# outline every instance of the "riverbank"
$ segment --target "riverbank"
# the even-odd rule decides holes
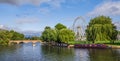
[[[100,44],[96,45],[98,44],[88,44],[90,45],[82,44],[78,44],[76,45],[68,45],[68,48],[109,48],[116,49],[120,49],[120,46],[118,45],[110,45]]]
[[[74,45],[78,45],[86,47],[86,46],[89,47],[89,45],[93,45],[94,46],[99,45],[103,45],[103,44],[107,46],[107,48],[119,48],[120,50],[120,40],[116,40],[115,42],[114,40],[114,43],[110,41],[97,41],[94,43],[93,43],[89,41],[76,41],[68,42],[69,45],[68,48],[74,47]]]
[[[120,49],[120,45],[108,45],[109,48],[118,49]]]
[[[105,48],[103,49],[107,48],[118,49],[120,49],[120,46],[118,45],[113,45],[101,44],[73,44],[75,45],[69,44],[59,44],[59,43],[52,45],[53,44],[43,43],[44,45],[55,46],[61,47],[74,48]]]
[[[110,43],[106,42],[108,43],[95,43],[84,41],[73,41],[75,42],[63,43],[54,43],[56,42],[52,43],[46,42],[42,42],[42,44],[52,46],[64,47],[73,48],[111,48],[115,49],[113,48],[120,49],[120,46],[118,42],[116,46],[116,43],[113,44],[109,42]]]

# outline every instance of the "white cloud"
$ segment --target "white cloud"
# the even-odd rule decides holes
[[[12,30],[19,31],[21,30],[17,27],[11,27],[4,25],[0,25],[0,29],[7,30]]]
[[[86,15],[90,16],[94,16],[103,15],[112,16],[110,15],[115,16],[120,15],[120,1],[112,2],[114,1],[108,1],[110,2],[105,2],[95,7],[93,11],[90,12]]]
[[[31,31],[33,30],[29,31],[31,30],[27,31],[23,31],[17,27],[11,27],[4,25],[0,25],[0,29],[5,30],[12,30],[22,33],[26,36],[40,36],[41,32],[39,31]]]
[[[45,3],[51,6],[60,7],[62,5],[60,4],[66,1],[64,0],[0,0],[0,3],[6,3],[14,5],[18,5],[31,4],[38,6],[44,3]]]
[[[0,29],[2,29],[9,30],[10,28],[4,25],[0,25]]]
[[[21,18],[22,17],[18,18],[15,20],[17,24],[32,24],[40,22],[39,21],[39,19],[38,18],[30,17],[23,17]]]

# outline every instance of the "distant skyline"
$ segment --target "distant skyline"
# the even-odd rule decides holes
[[[111,17],[113,21],[120,31],[120,0],[0,0],[0,28],[9,29],[13,29],[20,32],[25,31],[29,31],[38,32],[43,31],[45,26],[49,26],[53,28],[57,23],[61,23],[67,26],[67,27],[71,27],[76,17],[81,16],[86,20],[86,24],[87,23],[91,20],[90,19],[100,15],[110,16],[110,19]]]

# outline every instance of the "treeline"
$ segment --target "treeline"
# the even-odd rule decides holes
[[[69,29],[64,25],[60,23],[59,22],[56,26],[55,24],[55,28],[52,29],[51,27],[47,26],[45,28],[43,32],[42,31],[41,39],[46,42],[50,42],[63,43],[68,43],[70,41],[74,41],[75,39],[75,35],[73,31]]]
[[[0,45],[8,45],[9,41],[12,40],[23,40],[24,39],[24,35],[15,31],[11,30],[10,31],[6,30],[2,30],[1,28],[0,33]]]
[[[25,37],[25,40],[40,40],[40,37],[36,36],[31,36],[33,37]]]
[[[115,40],[116,42],[118,33],[120,34],[116,28],[116,26],[112,23],[112,19],[110,17],[104,16],[97,16],[99,17],[92,18],[87,26],[86,31],[85,29],[86,35],[86,41],[95,43],[96,42],[106,42],[110,41],[110,42],[114,43]],[[47,26],[45,28],[42,34],[41,38],[43,41],[50,42],[55,42],[59,43],[64,42],[62,43],[67,43],[71,41],[75,41],[75,34],[72,30],[68,29],[65,25],[59,23],[55,26],[56,27],[52,29],[51,27]]]

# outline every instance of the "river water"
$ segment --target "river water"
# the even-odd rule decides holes
[[[120,61],[120,49],[79,49],[73,48],[57,47],[53,47],[52,45],[52,47],[41,45],[40,43],[36,43],[35,47],[34,45],[33,47],[32,43],[26,43],[24,44],[20,44],[12,45],[8,47],[8,46],[6,47],[0,46],[0,61]]]

